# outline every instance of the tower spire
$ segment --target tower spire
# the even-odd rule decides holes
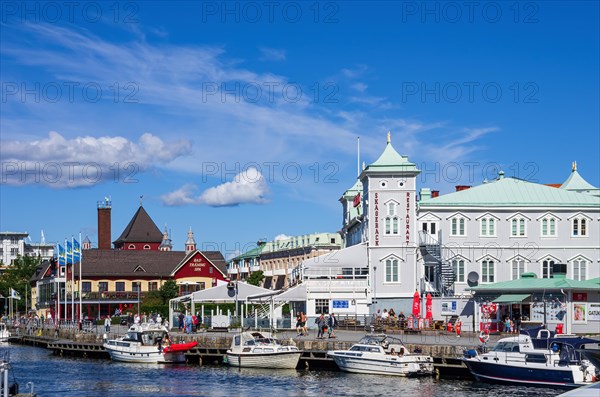
[[[391,143],[391,133],[392,132],[388,131],[387,138],[387,142],[388,144]]]
[[[577,170],[577,165],[576,161],[573,161],[572,164],[572,172],[578,171]]]

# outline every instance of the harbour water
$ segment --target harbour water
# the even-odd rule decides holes
[[[40,397],[99,396],[147,397],[152,396],[246,396],[250,397],[315,396],[413,396],[433,397],[444,396],[495,397],[556,396],[564,392],[556,389],[492,385],[472,381],[425,378],[413,379],[354,374],[320,370],[264,370],[236,369],[225,366],[206,365],[201,367],[194,365],[151,365],[118,363],[110,360],[53,356],[48,350],[37,347],[4,344],[0,348],[1,354],[9,350],[13,374],[22,394],[28,392],[27,382],[34,382],[34,392]]]

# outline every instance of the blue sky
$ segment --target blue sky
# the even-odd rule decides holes
[[[426,171],[418,180],[419,186],[450,192],[456,184],[474,185],[494,176],[500,167],[509,175],[543,183],[561,183],[568,177],[573,160],[584,178],[596,186],[600,185],[599,65],[599,6],[597,2],[386,2],[153,2],[109,3],[87,2],[3,2],[1,21],[1,140],[0,231],[28,231],[37,242],[42,228],[47,241],[60,241],[80,232],[96,242],[96,202],[109,195],[113,203],[112,231],[114,240],[130,220],[140,200],[160,228],[169,227],[176,249],[182,249],[189,226],[204,249],[220,249],[227,257],[248,248],[260,238],[337,231],[341,226],[340,195],[353,184],[357,171],[357,139],[360,135],[361,161],[372,162],[384,148],[388,130],[395,148]]]

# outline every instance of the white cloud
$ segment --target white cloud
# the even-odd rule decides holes
[[[259,50],[261,54],[260,60],[267,61],[282,61],[286,60],[286,51],[283,49],[279,49],[264,47],[260,47]]]
[[[176,190],[160,197],[164,205],[171,206],[194,205],[206,205],[215,207],[228,206],[236,206],[240,204],[264,204],[268,202],[265,196],[269,193],[268,185],[260,172],[255,168],[250,167],[236,175],[233,180],[210,188],[206,190],[200,195],[196,197],[197,186],[191,184],[187,184]]]
[[[360,82],[353,84],[350,87],[359,92],[365,92],[368,87],[368,85],[364,83]]]
[[[275,235],[274,241],[285,240],[286,240],[292,237],[285,234],[280,234],[276,236]]]
[[[347,68],[342,69],[341,72],[344,76],[351,79],[359,77],[363,75],[368,69],[369,68],[365,65],[361,64],[362,65],[357,65],[357,67],[353,69]]]
[[[9,28],[14,40],[3,39],[3,55],[18,65],[27,66],[56,81],[95,82],[108,89],[119,75],[120,83],[133,82],[140,88],[136,96],[140,103],[126,105],[126,111],[119,114],[107,101],[92,104],[60,102],[46,106],[16,101],[5,104],[0,124],[4,136],[31,136],[35,131],[55,129],[67,134],[85,127],[106,130],[121,130],[123,125],[147,123],[162,134],[173,133],[196,141],[190,156],[173,156],[165,146],[158,156],[153,154],[147,163],[161,162],[170,170],[203,174],[202,164],[227,161],[226,167],[232,167],[231,158],[242,164],[272,162],[281,163],[296,161],[303,167],[327,159],[341,164],[354,156],[356,136],[361,135],[361,150],[367,159],[379,156],[387,131],[401,138],[394,141],[397,150],[415,160],[426,158],[443,158],[450,161],[476,148],[473,135],[462,126],[450,129],[449,122],[404,119],[397,111],[398,106],[385,98],[365,95],[334,95],[333,99],[340,101],[335,111],[323,101],[332,91],[321,86],[321,94],[316,101],[312,89],[314,82],[303,82],[304,95],[296,102],[283,98],[282,87],[291,84],[287,77],[243,68],[244,60],[236,59],[222,47],[162,44],[155,45],[140,39],[117,42],[102,39],[85,30],[69,29],[55,25],[38,24]],[[357,79],[370,72],[365,64],[343,70],[333,79],[357,90],[363,87]],[[149,136],[136,143],[138,152],[149,154],[160,142]],[[194,193],[184,189],[172,202],[194,197]],[[264,87],[259,101],[251,101],[255,86]],[[215,198],[219,190],[206,191],[206,200],[223,201]],[[234,89],[235,84],[240,84],[242,95],[223,94]],[[275,84],[274,96],[269,96],[266,83]],[[113,116],[109,119],[89,120],[109,112]],[[286,182],[282,177],[272,180],[269,175],[269,183]],[[372,110],[384,110],[388,116],[384,118]],[[438,148],[444,146],[450,148],[449,152],[440,153]],[[37,41],[44,45],[30,46],[28,41]],[[431,144],[431,132],[436,134],[435,142]],[[208,93],[207,84],[217,91]],[[65,128],[55,127],[60,122]],[[338,87],[342,93],[345,87]]]
[[[190,143],[186,141],[166,142],[159,137],[148,133],[141,135],[136,143],[122,136],[106,136],[100,137],[82,136],[71,139],[66,138],[58,132],[50,131],[48,138],[28,141],[12,140],[2,140],[0,147],[0,156],[2,160],[2,183],[17,185],[32,184],[41,184],[57,188],[87,186],[110,180],[128,178],[132,181],[138,173],[167,163],[189,152]]]

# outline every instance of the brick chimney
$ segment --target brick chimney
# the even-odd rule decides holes
[[[456,185],[455,187],[457,192],[460,191],[466,190],[470,188],[472,186],[466,185]]]
[[[439,197],[439,193],[441,193],[437,190],[432,190],[431,193],[431,197],[434,198]]]
[[[111,208],[112,204],[109,198],[105,198],[104,200],[97,203],[98,219],[98,249],[111,249]]]

